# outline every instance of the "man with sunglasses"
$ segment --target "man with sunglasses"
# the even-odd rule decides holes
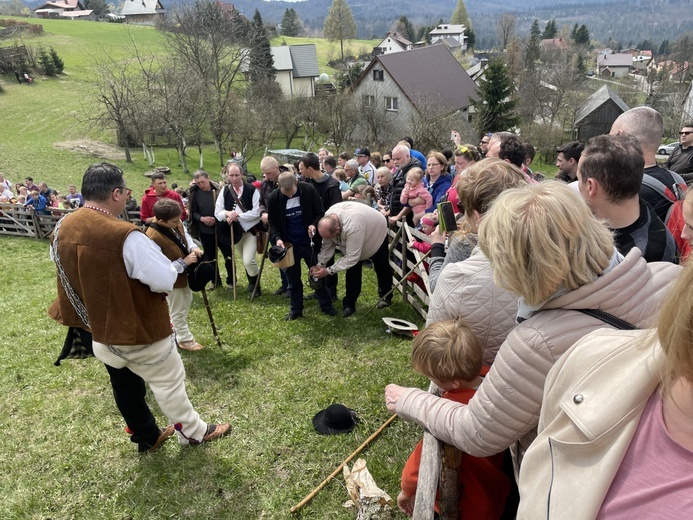
[[[673,150],[663,167],[680,174],[689,186],[693,181],[693,122],[688,122],[683,125],[680,135],[680,146]]]

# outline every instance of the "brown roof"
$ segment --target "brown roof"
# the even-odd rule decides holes
[[[386,38],[388,36],[397,41],[405,48],[412,45],[412,42],[411,42],[399,33],[397,31],[393,31],[391,32],[387,32]]]
[[[383,67],[413,104],[418,107],[420,101],[431,101],[453,110],[470,106],[473,100],[478,99],[477,86],[464,69],[457,61],[445,45],[432,45],[407,51],[377,56],[366,68],[354,87],[355,88],[366,78],[370,77],[372,69],[377,62]]]

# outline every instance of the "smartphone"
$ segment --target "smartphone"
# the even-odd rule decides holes
[[[440,202],[437,207],[438,212],[439,226],[441,233],[446,232],[453,232],[457,230],[457,223],[454,212],[452,202],[448,201]]]

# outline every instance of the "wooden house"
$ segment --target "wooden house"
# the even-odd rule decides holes
[[[604,85],[587,99],[585,103],[576,115],[573,127],[574,139],[583,142],[592,137],[609,133],[613,123],[618,117],[629,109],[625,102],[613,91],[608,86]]]

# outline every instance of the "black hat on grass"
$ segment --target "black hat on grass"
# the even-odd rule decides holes
[[[320,434],[327,435],[331,435],[351,432],[359,422],[356,412],[341,404],[333,404],[317,413],[313,419],[313,424],[316,431]]]

